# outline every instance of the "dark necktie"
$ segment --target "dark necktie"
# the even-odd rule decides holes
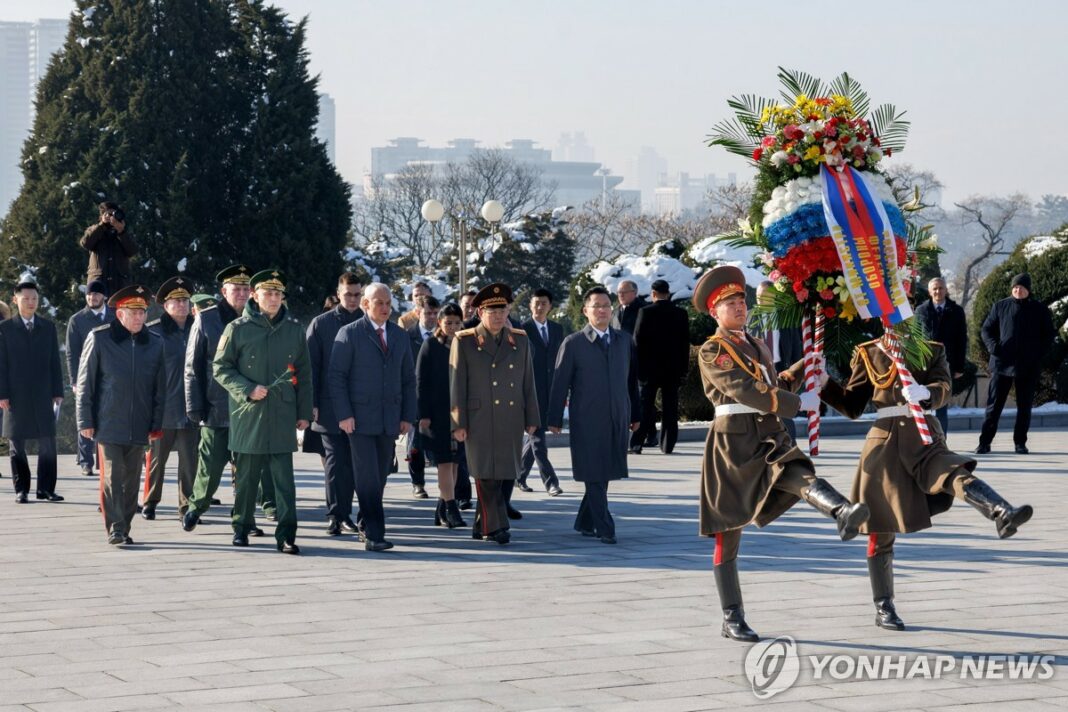
[[[607,332],[599,336],[599,341],[602,348],[604,350],[607,352],[609,345],[609,338]]]
[[[546,324],[545,326],[544,324],[539,326],[539,330],[544,343],[548,346],[549,340]]]
[[[376,329],[379,339],[381,348],[384,353],[388,351],[384,331],[384,327],[380,327]]]
[[[29,320],[31,321],[26,321],[25,324],[27,332],[33,333],[32,332],[34,327],[34,323],[33,320]]]

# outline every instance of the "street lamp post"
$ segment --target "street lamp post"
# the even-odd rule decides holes
[[[467,292],[467,231],[466,218],[462,209],[458,212],[459,232],[458,258],[459,262],[459,292],[461,296]],[[432,224],[432,230],[436,229],[436,223],[443,218],[445,211],[443,206],[438,200],[430,199],[423,203],[421,210],[422,217]],[[488,200],[482,206],[480,212],[482,218],[492,225],[500,222],[504,214],[504,206],[497,200]]]
[[[607,176],[611,174],[611,170],[607,168],[602,168],[597,171],[602,177],[602,194],[601,207],[602,213],[606,213],[607,191]]]

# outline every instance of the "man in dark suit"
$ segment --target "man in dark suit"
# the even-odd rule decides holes
[[[613,311],[611,326],[616,329],[623,330],[630,334],[634,334],[639,311],[647,304],[645,298],[638,295],[638,286],[633,280],[624,280],[619,283],[617,290],[618,304]]]
[[[440,301],[430,294],[422,297],[416,309],[418,321],[406,330],[411,342],[413,360],[418,354],[424,341],[432,337],[437,324],[437,318],[441,306]],[[408,431],[407,446],[408,469],[412,484],[413,497],[417,499],[426,499],[428,495],[425,489],[425,473],[426,459],[417,429],[413,428]]]
[[[962,307],[948,297],[948,292],[945,280],[940,277],[935,277],[928,282],[928,290],[930,299],[919,305],[914,312],[924,326],[927,337],[944,345],[946,358],[953,378],[960,378],[963,374],[966,361],[967,341],[967,331],[966,316]],[[944,433],[948,434],[948,404],[936,409],[936,416],[942,427]]]
[[[686,311],[672,304],[670,286],[666,281],[658,279],[651,284],[653,302],[639,311],[634,333],[638,357],[638,376],[641,383],[642,416],[641,425],[631,438],[631,453],[640,454],[643,443],[652,447],[655,441],[656,425],[656,395],[660,391],[662,404],[662,431],[659,445],[662,452],[668,455],[672,452],[678,436],[678,389],[689,367],[689,326]]]
[[[999,301],[993,305],[982,326],[982,338],[990,356],[989,370],[991,377],[985,416],[976,453],[980,454],[989,453],[1010,388],[1015,387],[1017,413],[1014,431],[1015,453],[1027,455],[1026,441],[1030,424],[1033,401],[1041,370],[1042,359],[1052,344],[1056,334],[1049,308],[1032,296],[1030,274],[1022,273],[1014,276],[1011,285],[1011,297]]]
[[[556,473],[548,458],[548,451],[545,439],[549,399],[558,352],[564,337],[563,326],[547,318],[552,306],[552,294],[546,288],[535,289],[530,301],[531,318],[522,323],[522,327],[527,333],[530,346],[534,371],[534,378],[540,413],[540,425],[534,432],[526,435],[522,453],[522,464],[517,483],[518,488],[524,492],[534,491],[526,482],[533,465],[537,462],[544,487],[551,497],[562,493]]]
[[[801,330],[798,326],[793,328],[765,330],[757,334],[765,343],[772,355],[775,368],[778,373],[784,372],[803,357],[803,346]],[[766,279],[758,286],[756,295],[758,303],[763,303],[771,297],[769,290],[775,289],[774,283]],[[790,437],[796,439],[796,427],[793,418],[782,418],[783,423]]]
[[[370,551],[381,551],[392,548],[393,544],[385,539],[385,519],[382,501],[383,491],[392,461],[395,440],[399,434],[407,434],[416,420],[417,402],[414,366],[410,338],[398,325],[389,322],[392,302],[391,292],[386,284],[372,283],[364,291],[361,307],[365,313],[364,317],[342,328],[335,339],[327,377],[327,385],[340,430],[349,435],[356,489],[365,537],[365,548]]]
[[[355,486],[349,437],[339,429],[326,380],[335,339],[340,329],[362,317],[363,313],[359,306],[363,290],[361,279],[349,271],[340,276],[337,287],[338,305],[329,311],[316,317],[308,327],[307,336],[313,379],[313,415],[312,430],[321,433],[324,448],[326,501],[328,522],[327,532],[328,536],[340,536],[343,530],[349,533],[357,534],[357,527],[351,517]]]
[[[26,279],[17,285],[14,292],[16,312],[11,318],[0,323],[0,408],[4,410],[3,435],[10,440],[10,460],[17,503],[27,503],[30,483],[30,471],[25,446],[27,440],[37,440],[38,447],[36,499],[63,501],[55,492],[57,477],[56,412],[63,399],[63,383],[55,323],[36,315],[39,298],[37,284]]]
[[[115,317],[114,311],[107,308],[104,281],[95,280],[88,283],[86,290],[86,307],[74,314],[68,323],[66,334],[66,355],[68,371],[68,380],[73,390],[76,385],[79,363],[85,340],[92,329],[111,322]],[[77,464],[81,467],[81,471],[84,476],[96,476],[93,470],[95,463],[96,443],[78,434]]]

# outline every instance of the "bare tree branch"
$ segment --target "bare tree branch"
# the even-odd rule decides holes
[[[1030,202],[1027,196],[1018,193],[1006,197],[988,196],[973,196],[955,205],[961,212],[962,226],[976,228],[978,249],[971,255],[964,258],[961,282],[958,290],[962,307],[966,308],[973,297],[981,277],[980,270],[986,261],[1005,246],[1006,233],[1013,221],[1030,208]]]

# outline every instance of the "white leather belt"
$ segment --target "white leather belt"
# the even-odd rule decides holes
[[[910,417],[911,413],[907,405],[899,405],[895,406],[878,408],[876,414],[876,419],[896,417]],[[923,410],[924,415],[934,415],[936,411],[930,410]]]
[[[756,408],[737,403],[729,403],[715,406],[715,417],[744,414],[756,414],[763,415],[767,413]]]

